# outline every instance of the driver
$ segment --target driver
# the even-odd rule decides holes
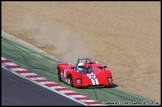
[[[79,72],[83,71],[84,67],[84,64],[82,63],[78,63],[77,68],[77,69]]]

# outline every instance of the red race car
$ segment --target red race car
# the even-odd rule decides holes
[[[81,58],[76,61],[75,66],[69,63],[58,63],[57,65],[58,73],[58,77],[59,81],[62,81],[68,84],[73,87],[83,88],[88,87],[109,87],[113,84],[111,71],[104,68],[108,68],[105,66],[103,66],[97,62],[98,61],[92,62],[90,59],[86,58]]]

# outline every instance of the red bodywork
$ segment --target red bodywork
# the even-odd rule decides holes
[[[71,79],[72,83],[72,86],[80,88],[99,86],[104,87],[108,87],[112,86],[113,82],[112,79],[112,75],[110,70],[104,69],[107,67],[102,66],[96,62],[92,62],[94,63],[85,63],[85,67],[90,66],[91,66],[91,68],[90,72],[86,72],[82,73],[78,72],[76,66],[71,65],[73,64],[67,63],[59,63],[57,64],[58,74],[62,75],[61,76],[61,81],[63,81],[67,83],[68,83],[67,80],[68,82],[68,77],[71,76],[72,80]]]

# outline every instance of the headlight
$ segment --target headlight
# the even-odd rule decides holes
[[[108,82],[111,83],[112,82],[112,78],[108,78]]]
[[[81,79],[76,79],[77,84],[80,85],[81,85]]]

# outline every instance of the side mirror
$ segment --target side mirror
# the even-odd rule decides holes
[[[73,69],[74,69],[74,65],[73,67],[70,68]]]
[[[104,68],[107,68],[107,66],[104,66]]]

